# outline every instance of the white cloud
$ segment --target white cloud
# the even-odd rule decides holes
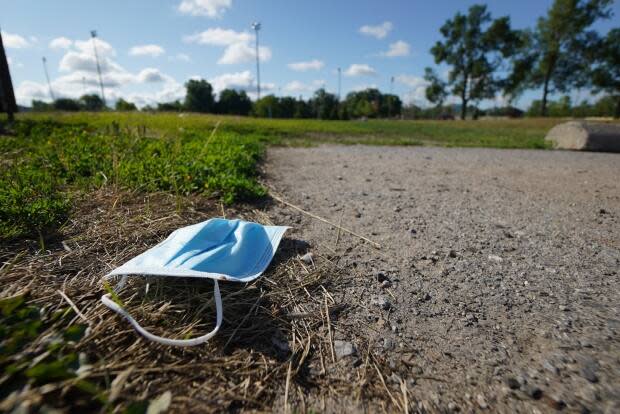
[[[129,55],[134,56],[144,56],[157,57],[165,53],[164,48],[158,45],[152,44],[145,45],[140,45],[132,47],[129,51]]]
[[[380,53],[381,56],[390,57],[397,57],[408,56],[410,53],[410,45],[404,41],[400,40],[390,44],[388,51]]]
[[[375,69],[366,64],[352,64],[344,72],[345,75],[350,77],[361,76],[375,76],[377,73]]]
[[[429,84],[423,77],[416,76],[403,74],[395,77],[395,81],[408,87],[410,89],[404,95],[404,101],[409,104],[413,103],[417,105],[426,106],[428,103],[425,93],[426,89]]]
[[[245,70],[247,71],[232,73],[227,73],[213,78],[209,80],[213,87],[215,92],[218,93],[225,89],[247,90],[251,88],[254,82],[254,78],[249,70]]]
[[[17,87],[15,91],[16,99],[19,104],[26,105],[30,105],[32,100],[47,100],[49,97],[49,93],[46,87],[42,84],[35,82],[26,80],[21,82]]]
[[[210,28],[202,32],[197,33],[184,37],[183,40],[188,43],[196,43],[205,45],[220,46],[229,46],[236,43],[247,43],[254,39],[254,36],[247,31],[239,32],[229,29],[224,29],[217,27],[219,28]]]
[[[285,85],[284,90],[288,92],[293,93],[311,92],[315,89],[313,87],[302,82],[297,80],[295,80]]]
[[[289,63],[287,66],[291,69],[295,71],[299,71],[318,70],[322,69],[324,66],[324,62],[320,60],[314,59],[314,60],[298,62]]]
[[[12,48],[17,49],[30,47],[31,43],[23,37],[17,34],[7,33],[9,32],[2,31],[1,33],[4,46],[7,48]]]
[[[236,64],[251,61],[256,57],[255,47],[250,44],[254,39],[254,35],[246,31],[238,32],[229,29],[215,28],[210,28],[205,31],[188,36],[185,36],[183,40],[188,43],[194,43],[214,46],[225,47],[224,53],[217,62],[219,64]],[[259,56],[261,61],[268,61],[271,57],[271,48],[262,45],[259,49]]]
[[[256,59],[256,53],[255,48],[246,43],[234,43],[226,48],[222,57],[218,60],[217,64],[236,64],[249,62]],[[267,61],[271,59],[271,49],[265,46],[259,46],[259,57],[260,61]]]
[[[166,76],[161,73],[159,69],[153,68],[144,68],[137,76],[138,82],[143,83],[149,83],[162,82],[166,80]]]
[[[58,50],[59,49],[68,49],[72,46],[73,42],[69,39],[65,37],[57,37],[59,38],[54,38],[49,44],[49,48]]]
[[[393,23],[386,21],[381,24],[374,26],[369,25],[365,25],[360,28],[359,31],[362,34],[374,37],[378,39],[382,39],[386,37],[393,28]]]
[[[212,18],[220,18],[227,9],[231,8],[232,4],[232,0],[182,0],[178,7],[178,9],[181,13],[196,16],[206,16]]]

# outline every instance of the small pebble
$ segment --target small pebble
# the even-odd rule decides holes
[[[488,407],[488,404],[482,394],[478,394],[476,397],[477,402],[480,407],[480,408],[485,409]]]
[[[334,349],[335,353],[338,358],[342,358],[348,356],[356,354],[356,348],[351,342],[339,340],[334,340]]]
[[[501,256],[493,255],[489,255],[488,258],[489,260],[494,262],[499,263],[503,262],[503,258],[499,257]]]
[[[537,400],[541,398],[543,394],[543,391],[538,387],[534,385],[530,385],[526,387],[526,393],[532,398]]]
[[[512,377],[508,377],[504,379],[506,384],[510,389],[516,389],[520,388],[520,384],[518,380],[516,378]]]
[[[454,250],[450,250],[448,256],[451,258],[456,258],[457,256],[457,252]]]
[[[387,280],[383,280],[385,281],[381,282],[381,288],[385,288],[384,289],[391,287],[392,285],[391,281]]]

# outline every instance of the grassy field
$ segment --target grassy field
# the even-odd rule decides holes
[[[33,113],[20,115],[20,119],[32,119],[36,120],[49,119],[67,123],[86,123],[93,126],[105,127],[116,121],[121,127],[144,127],[162,133],[174,135],[183,130],[211,131],[219,122],[219,130],[245,134],[257,134],[270,143],[281,145],[310,145],[327,142],[331,143],[385,145],[435,145],[465,147],[528,148],[547,148],[543,138],[548,130],[564,120],[555,118],[540,118],[462,121],[435,121],[431,120],[415,121],[372,120],[364,121],[332,121],[297,119],[271,119],[210,115],[166,113],[139,113],[135,112],[111,113],[59,113],[55,114]]]

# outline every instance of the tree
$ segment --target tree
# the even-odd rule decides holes
[[[220,94],[217,106],[217,112],[223,114],[248,115],[252,107],[251,101],[245,91],[238,92],[233,89],[224,89]]]
[[[429,84],[425,90],[425,94],[428,101],[435,104],[439,107],[441,107],[447,96],[446,86],[446,82],[439,78],[439,77],[430,67],[425,68],[425,73],[424,78]]]
[[[158,103],[157,106],[157,111],[168,112],[179,112],[183,110],[183,104],[178,100],[171,102]]]
[[[523,32],[519,51],[516,55],[512,73],[506,85],[506,93],[517,94],[528,88],[542,88],[542,98],[539,106],[542,117],[547,115],[549,93],[559,92],[566,93],[571,89],[587,86],[591,81],[589,67],[594,57],[593,53],[599,40],[596,31],[588,30],[597,19],[611,17],[609,6],[613,0],[555,0],[545,17],[539,18],[534,32]]]
[[[279,102],[278,98],[273,95],[267,95],[258,100],[254,103],[253,112],[254,116],[268,118],[275,118],[279,117]]]
[[[608,93],[615,102],[615,106],[614,115],[616,118],[620,117],[620,28],[615,28],[609,32],[599,45],[597,59],[598,63],[592,71],[592,81],[596,92],[602,91]]]
[[[136,111],[137,109],[136,105],[133,103],[126,101],[122,98],[121,98],[116,102],[115,107],[116,111]]]
[[[59,98],[54,101],[53,105],[55,110],[66,111],[77,111],[81,110],[79,102],[73,99],[67,98]]]
[[[519,33],[510,29],[510,18],[506,16],[493,20],[485,5],[474,5],[470,7],[467,16],[457,12],[453,19],[447,21],[440,29],[444,41],[438,41],[431,50],[437,64],[445,63],[451,66],[448,82],[452,93],[461,98],[461,118],[465,119],[469,102],[494,97],[496,92],[502,87],[504,80],[497,77],[496,72],[508,58],[514,54],[519,41]]]
[[[43,101],[39,100],[32,100],[32,110],[38,112],[52,111],[54,108],[54,104],[52,103],[47,103]]]
[[[338,109],[339,103],[336,95],[326,92],[324,88],[319,88],[314,94],[312,99],[310,99],[309,104],[312,109],[313,114],[320,119],[338,119]]]
[[[393,94],[383,94],[381,97],[380,116],[384,117],[388,117],[399,116],[402,110],[402,102],[398,96]]]
[[[105,104],[98,94],[87,94],[80,97],[79,101],[80,105],[84,110],[89,111],[99,111],[105,108]]]
[[[191,79],[185,84],[186,88],[186,95],[184,105],[186,110],[194,112],[214,112],[215,108],[215,101],[211,84],[205,80],[197,80]]]

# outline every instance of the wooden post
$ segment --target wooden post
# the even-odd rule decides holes
[[[14,113],[17,112],[17,106],[7,60],[1,35],[0,33],[0,110],[1,110],[7,113],[9,122],[14,121]]]

